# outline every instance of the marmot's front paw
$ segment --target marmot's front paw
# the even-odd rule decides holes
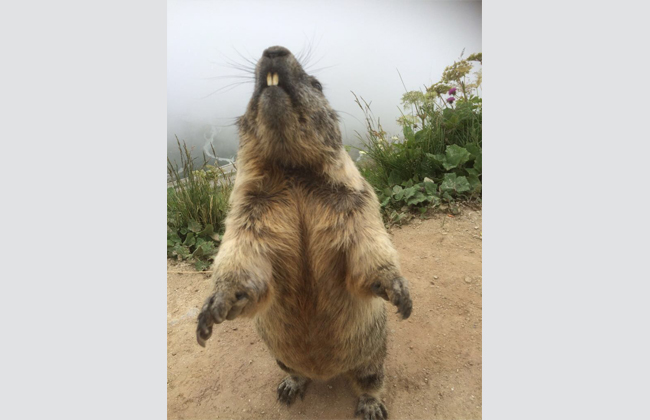
[[[197,334],[197,340],[200,345],[205,347],[205,341],[210,338],[212,331],[212,327],[214,323],[218,324],[226,320],[232,320],[242,313],[243,310],[250,301],[248,294],[243,291],[229,293],[223,291],[219,291],[206,300],[198,317]]]
[[[397,312],[401,315],[403,319],[407,319],[410,315],[412,310],[412,303],[408,287],[408,282],[402,277],[398,277],[390,281],[377,281],[372,284],[371,289],[373,293],[382,298],[389,301],[398,308]]]

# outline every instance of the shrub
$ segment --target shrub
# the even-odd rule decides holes
[[[425,211],[427,206],[440,204],[445,201],[450,203],[455,199],[480,199],[482,186],[482,100],[478,94],[482,81],[480,69],[471,81],[467,77],[473,66],[472,62],[482,62],[482,54],[478,53],[460,60],[445,69],[440,82],[433,84],[424,91],[409,91],[402,96],[402,104],[406,111],[397,121],[402,127],[402,138],[389,136],[375,119],[368,103],[362,98],[355,96],[355,101],[365,114],[367,134],[360,137],[365,149],[360,151],[362,157],[359,162],[361,172],[376,190],[390,221],[398,208],[418,208]]]
[[[223,235],[225,218],[228,210],[228,199],[231,191],[234,172],[227,173],[218,167],[208,164],[204,154],[202,164],[197,168],[190,150],[185,143],[181,144],[177,139],[181,162],[179,166],[168,158],[167,168],[170,184],[167,191],[167,244],[168,256],[182,260],[193,260],[198,270],[204,270],[208,268],[217,251],[219,243]]]

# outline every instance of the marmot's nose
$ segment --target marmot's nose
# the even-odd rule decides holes
[[[279,46],[275,46],[269,48],[264,51],[263,56],[270,58],[280,57],[285,56],[290,54],[289,50],[283,47]]]

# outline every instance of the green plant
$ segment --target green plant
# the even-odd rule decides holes
[[[228,210],[228,199],[232,188],[234,172],[227,173],[218,167],[208,164],[204,154],[202,163],[198,168],[188,146],[177,139],[181,162],[180,166],[168,159],[167,166],[170,185],[167,191],[167,256],[181,260],[193,260],[198,271],[207,269],[217,250],[223,234],[225,218]]]
[[[402,137],[388,135],[382,127],[379,119],[375,120],[369,105],[364,99],[354,95],[355,101],[364,113],[366,124],[366,133],[363,137],[357,132],[366,150],[360,150],[361,158],[358,165],[361,172],[376,190],[382,202],[382,206],[390,221],[398,216],[391,217],[398,207],[410,209],[418,208],[424,212],[429,205],[439,205],[441,201],[451,203],[456,199],[480,199],[482,188],[482,100],[479,94],[482,78],[480,70],[475,73],[475,79],[467,78],[475,62],[482,63],[482,54],[478,53],[460,60],[445,69],[440,82],[433,84],[424,91],[407,91],[402,98],[402,104],[405,110],[397,121],[402,125]],[[432,184],[425,184],[424,179],[428,179]]]

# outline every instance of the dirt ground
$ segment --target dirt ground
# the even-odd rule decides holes
[[[480,210],[464,208],[461,214],[453,217],[438,213],[425,220],[415,219],[405,226],[392,229],[393,241],[399,253],[403,273],[410,282],[413,310],[411,317],[403,322],[389,307],[389,353],[385,366],[386,371],[384,401],[391,419],[480,419],[482,415],[482,219]],[[189,265],[168,262],[168,419],[353,419],[357,401],[349,383],[342,377],[326,382],[311,382],[302,402],[299,398],[290,408],[276,402],[276,387],[285,375],[277,365],[255,332],[252,321],[248,319],[238,319],[214,326],[212,337],[203,349],[197,343],[195,337],[196,318],[200,307],[211,290],[209,275],[197,273],[177,273],[194,271]]]

